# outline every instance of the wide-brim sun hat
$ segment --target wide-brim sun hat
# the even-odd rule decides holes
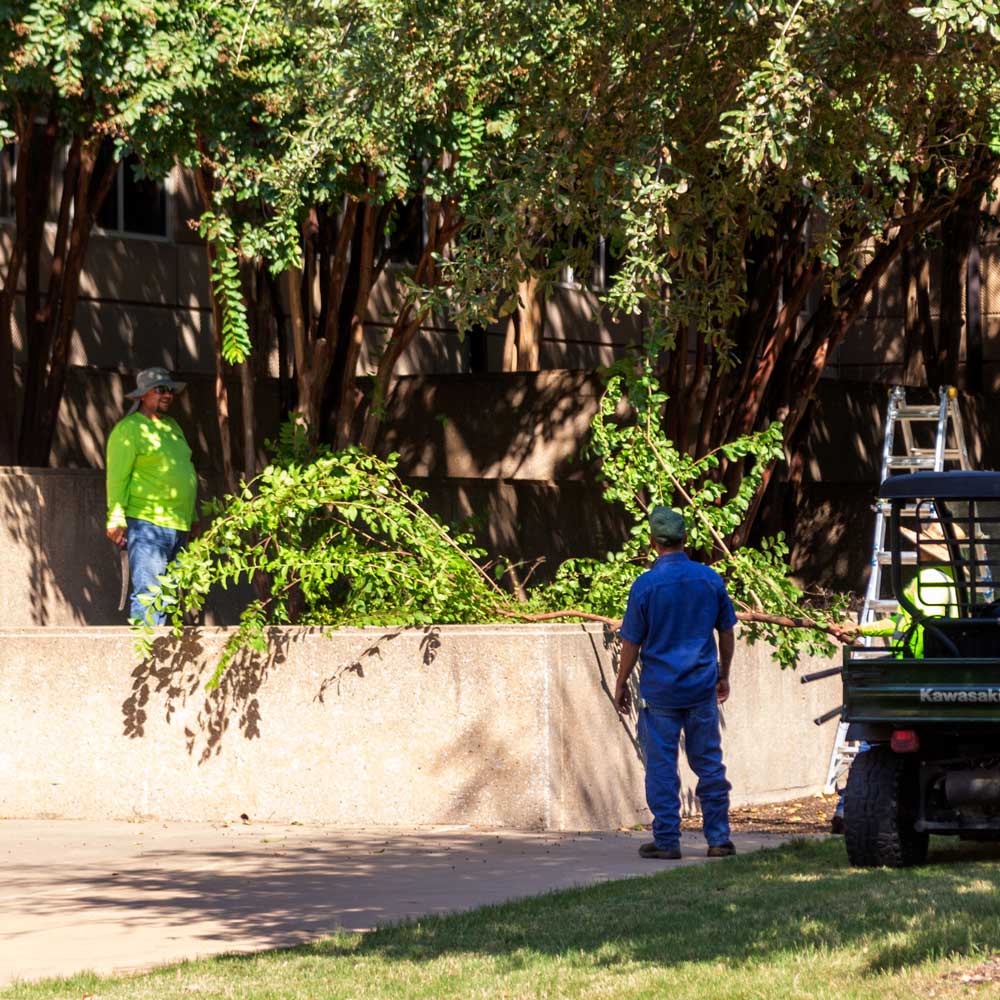
[[[186,383],[174,380],[167,369],[160,367],[153,367],[139,371],[136,377],[136,388],[124,395],[127,399],[137,400],[151,390],[159,386],[169,387],[175,394],[184,390]]]
[[[968,548],[968,539],[961,525],[953,522],[950,527],[954,534],[954,538],[947,539],[940,523],[936,521],[922,525],[922,530],[919,537],[919,551],[927,560],[950,561],[952,555],[951,546]],[[917,532],[913,528],[907,527],[900,527],[900,534],[911,545],[917,546],[918,542]]]

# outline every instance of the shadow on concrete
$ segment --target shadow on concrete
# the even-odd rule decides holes
[[[124,735],[134,739],[144,737],[151,697],[155,695],[162,699],[165,722],[169,724],[177,710],[191,701],[202,701],[196,716],[196,727],[185,726],[187,752],[203,763],[220,753],[224,736],[233,726],[248,741],[260,736],[261,708],[259,693],[271,671],[285,661],[289,645],[294,640],[289,632],[279,629],[270,631],[266,656],[246,649],[236,655],[214,689],[205,691],[214,669],[215,658],[206,654],[200,630],[188,628],[181,637],[161,636],[154,641],[153,656],[139,664],[132,672],[132,690],[122,705]]]
[[[654,967],[706,962],[757,963],[767,956],[853,949],[864,955],[863,974],[874,978],[947,954],[978,954],[995,946],[995,895],[1000,886],[998,845],[962,845],[935,850],[925,878],[898,871],[848,869],[841,844],[795,846],[779,854],[768,852],[614,886],[496,906],[457,918],[452,913],[550,891],[665,870],[635,858],[636,839],[608,834],[537,835],[422,832],[418,834],[282,833],[241,829],[241,837],[222,846],[143,850],[139,858],[104,858],[82,866],[67,858],[42,866],[19,864],[8,887],[17,894],[23,913],[10,939],[27,949],[45,925],[87,926],[99,914],[107,938],[109,920],[136,932],[146,928],[168,940],[182,934],[189,952],[278,947],[343,930],[377,929],[360,940],[323,940],[298,953],[318,957],[422,963],[460,955],[563,956],[596,968],[626,960]],[[378,925],[429,915],[445,916],[442,921]],[[148,956],[131,955],[131,963],[155,961],[156,951]],[[227,955],[225,962],[243,963],[249,956]],[[970,878],[967,862],[982,862]]]
[[[633,874],[640,867],[631,838],[613,834],[505,834],[427,830],[416,833],[327,831],[245,827],[195,834],[188,840],[183,826],[163,833],[152,829],[140,854],[133,846],[134,832],[102,847],[99,859],[84,861],[67,855],[36,866],[19,862],[5,888],[18,897],[24,931],[13,930],[12,939],[37,927],[40,919],[76,920],[100,911],[134,928],[144,925],[181,928],[195,942],[218,942],[228,947],[271,947],[344,929],[361,931],[387,921],[425,914],[446,914],[491,902]]]

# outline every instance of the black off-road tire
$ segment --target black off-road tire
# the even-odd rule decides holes
[[[919,806],[918,762],[912,757],[893,753],[888,747],[874,747],[866,752],[859,753],[851,766],[846,789],[844,814],[845,826],[845,842],[850,863],[856,867],[885,867],[898,868],[923,864],[927,858],[929,834],[917,832],[914,828]]]

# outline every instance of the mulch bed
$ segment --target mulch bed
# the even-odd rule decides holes
[[[773,804],[738,807],[730,809],[730,825],[734,832],[748,833],[807,834],[821,834],[830,833],[830,825],[837,799],[836,794],[826,795],[816,795]],[[701,819],[697,815],[682,819],[682,829],[696,831],[701,830]]]

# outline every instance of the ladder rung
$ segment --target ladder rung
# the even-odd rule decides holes
[[[898,407],[895,412],[895,420],[900,421],[939,420],[941,414],[941,410],[939,405],[908,405]]]
[[[935,464],[933,457],[891,456],[887,461],[887,468],[892,469],[923,469],[932,470]]]
[[[900,560],[902,565],[916,565],[917,561],[917,553],[914,551],[900,551]],[[890,565],[892,561],[892,553],[885,551],[880,551],[876,553],[876,558],[879,565]]]
[[[872,599],[867,604],[867,610],[878,612],[892,613],[897,611],[899,606],[897,601],[893,599]]]
[[[905,504],[900,509],[901,518],[912,518],[916,516],[917,508],[916,504]],[[878,511],[886,518],[890,517],[892,510],[892,505],[888,502],[884,501],[878,504]]]
[[[933,448],[923,448],[915,447],[910,450],[910,456],[917,457],[934,457],[937,451]],[[946,448],[943,453],[944,459],[949,460],[949,459],[956,460],[961,457],[961,453],[958,449],[952,448]]]

